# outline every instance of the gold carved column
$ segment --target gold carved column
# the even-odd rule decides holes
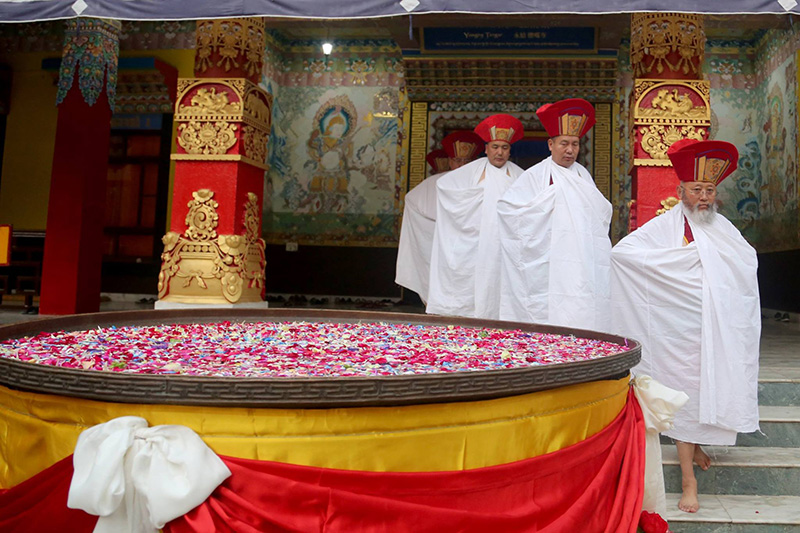
[[[632,192],[629,223],[630,232],[677,202],[675,191],[678,182],[666,153],[669,147],[678,140],[686,138],[701,140],[707,139],[710,123],[709,82],[701,80],[705,41],[703,15],[680,13],[636,13],[631,15],[631,65],[635,76],[630,113],[631,122]]]
[[[210,305],[219,306],[247,305],[265,307],[265,245],[261,237],[261,222],[263,185],[271,120],[272,97],[257,84],[262,71],[265,41],[263,19],[198,21],[195,78],[179,79],[175,118],[178,137],[172,156],[176,166],[173,189],[170,231],[163,237],[164,249],[158,283],[159,297],[157,308]]]

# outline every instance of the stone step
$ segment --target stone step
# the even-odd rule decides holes
[[[738,434],[737,446],[784,447],[797,447],[800,443],[800,406],[777,406],[761,405],[759,409],[761,433]]]
[[[800,496],[800,448],[776,447],[726,447],[704,446],[704,449],[712,459],[712,467],[704,472],[695,466],[695,475],[698,481],[698,491],[706,494],[773,495],[783,495]],[[667,492],[681,492],[681,476],[676,446],[672,445],[662,445],[665,485]]]
[[[699,497],[701,509],[696,513],[685,513],[676,508],[681,494],[667,493],[667,512],[665,518],[669,523],[671,533],[800,533],[800,497],[796,496],[711,495],[701,493]]]
[[[763,371],[758,384],[758,397],[759,405],[766,406],[800,406],[800,378],[795,377],[796,372],[792,373],[784,372],[774,372],[772,368]],[[765,373],[770,377],[763,377]]]

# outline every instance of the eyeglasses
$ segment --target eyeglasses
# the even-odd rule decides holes
[[[689,194],[693,196],[701,196],[705,193],[706,197],[712,197],[716,195],[716,187],[706,187],[696,186],[694,187],[683,187],[684,190]]]

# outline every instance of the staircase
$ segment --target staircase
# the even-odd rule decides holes
[[[681,479],[676,447],[662,439],[662,447],[668,511],[666,516],[672,533],[800,533],[800,325],[795,322],[788,324],[773,324],[765,322],[762,337],[759,395],[761,433],[739,434],[736,447],[703,447],[712,459],[712,467],[705,473],[695,466],[701,510],[695,514],[684,513],[676,508],[681,492]]]

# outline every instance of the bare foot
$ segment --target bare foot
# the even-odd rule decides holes
[[[682,487],[683,491],[682,496],[678,504],[679,510],[689,513],[696,513],[700,507],[699,504],[697,492],[697,481],[692,482],[683,482]]]
[[[693,458],[694,462],[704,471],[708,470],[711,464],[711,460],[709,456],[703,451],[700,445],[696,445]]]

